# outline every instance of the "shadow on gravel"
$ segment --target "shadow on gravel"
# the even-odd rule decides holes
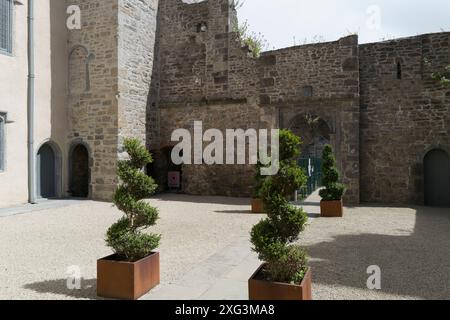
[[[40,282],[33,283],[25,285],[24,288],[30,290],[34,291],[38,293],[44,293],[60,295],[66,297],[70,297],[78,299],[86,299],[97,300],[102,298],[97,297],[96,292],[96,279],[81,279],[81,290],[71,290],[67,288],[67,279],[59,279],[57,280],[51,280]]]
[[[310,263],[314,273],[314,282],[323,284],[357,288],[367,290],[367,281],[369,276],[366,272],[369,266],[376,265],[381,268],[381,280],[382,292],[397,295],[428,299],[446,300],[450,298],[450,209],[423,208],[416,208],[416,224],[412,235],[398,236],[379,234],[352,234],[336,236],[333,241],[319,243],[308,248],[310,256],[315,259]]]
[[[228,205],[232,205],[241,206],[246,205],[251,206],[251,199],[249,198],[221,197],[223,196],[197,196],[181,194],[171,194],[167,193],[163,194],[156,195],[151,198],[161,201],[169,201],[203,204],[211,204]]]
[[[240,215],[248,215],[253,214],[251,210],[217,210],[219,211],[213,211],[216,213],[233,214]]]

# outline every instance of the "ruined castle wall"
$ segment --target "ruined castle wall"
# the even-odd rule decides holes
[[[280,102],[294,100],[304,96],[303,89],[307,86],[311,86],[313,97],[330,98],[344,97],[351,98],[358,97],[359,92],[358,47],[358,36],[350,36],[335,42],[313,44],[282,49],[263,53],[258,66],[258,75],[260,79],[260,93],[264,102]]]
[[[226,129],[271,128],[288,127],[294,117],[310,112],[326,119],[331,129],[344,181],[349,187],[347,202],[359,203],[359,61],[357,36],[351,36],[335,42],[290,48],[265,53],[259,58],[253,58],[248,49],[243,46],[233,28],[237,15],[226,0],[211,0],[195,4],[186,4],[179,0],[167,0],[160,3],[160,35],[158,39],[160,54],[160,80],[159,95],[161,146],[174,145],[170,140],[170,133],[178,128],[192,129],[193,121],[203,121],[205,130],[211,128]],[[227,166],[220,167],[204,166],[183,166],[183,189],[186,193],[249,196],[251,190],[253,171],[251,167]],[[313,97],[307,97],[303,95],[305,86],[313,87]],[[203,31],[200,26],[207,26]]]
[[[249,97],[249,82],[253,83],[253,89],[255,93],[257,81],[246,72],[251,70],[255,75],[255,69],[248,66],[254,63],[248,56],[248,50],[243,50],[231,30],[230,19],[235,14],[227,0],[215,0],[192,4],[184,3],[180,0],[168,0],[160,2],[158,47],[159,55],[159,117],[160,125],[159,148],[175,145],[169,140],[174,129],[185,128],[193,133],[194,121],[203,121],[204,130],[212,128],[220,129],[225,135],[225,129],[259,129],[261,117],[266,119],[265,128],[271,122],[271,127],[276,127],[272,116],[264,116],[265,111],[257,105],[254,93]],[[198,165],[184,165],[182,169],[183,179],[183,191],[190,194],[239,196],[250,196],[254,171],[253,166],[223,165],[214,166]]]
[[[69,96],[68,100],[69,118],[68,144],[84,143],[90,152],[91,197],[95,199],[110,200],[118,181],[116,173],[117,161],[122,151],[123,137],[136,137],[146,142],[146,121],[151,79],[152,79],[157,17],[158,0],[108,0],[94,3],[86,0],[67,1],[68,5],[77,5],[81,8],[82,30],[72,30],[69,34]]]
[[[334,147],[343,182],[347,185],[348,189],[345,200],[349,204],[359,203],[359,73],[358,40],[357,36],[350,36],[334,42],[314,44],[283,49],[264,53],[258,61],[257,69],[259,82],[258,87],[260,103],[262,107],[272,106],[279,110],[279,127],[292,129],[296,121],[301,121],[307,115],[317,116],[327,123],[330,135],[330,142]],[[294,132],[302,137],[308,136],[309,132]]]
[[[404,204],[411,203],[424,204],[424,183],[423,160],[428,150],[437,147],[449,150],[450,146],[450,90],[431,78],[431,73],[442,71],[450,62],[450,33],[440,33],[360,46],[361,104],[361,199],[368,202]],[[401,77],[397,66],[401,65]],[[429,61],[431,65],[426,64],[425,60]]]
[[[125,137],[130,137],[139,138],[142,142],[146,142],[146,129],[147,109],[149,106],[151,81],[154,70],[154,55],[156,35],[158,0],[119,0],[118,21],[119,26],[118,31],[118,73],[119,99],[118,104],[119,116],[118,120],[119,140],[119,146]]]
[[[81,10],[82,26],[81,30],[70,30],[69,35],[69,91],[68,106],[69,120],[68,141],[69,145],[82,142],[87,145],[90,150],[91,196],[95,199],[110,200],[113,191],[117,182],[116,171],[118,140],[118,103],[117,99],[118,89],[117,75],[118,71],[118,40],[117,36],[118,16],[118,0],[99,1],[94,4],[88,0],[68,0],[66,5],[78,5]]]

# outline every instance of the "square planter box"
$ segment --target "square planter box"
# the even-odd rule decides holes
[[[106,298],[130,300],[136,300],[148,292],[160,283],[160,257],[158,252],[154,252],[149,256],[142,259],[136,262],[130,262],[118,261],[116,254],[97,261],[97,295]]]
[[[263,264],[254,274],[249,281],[249,300],[254,301],[278,301],[282,300],[297,301],[304,301],[312,300],[312,274],[309,268],[304,278],[300,285],[295,285],[284,283],[271,282],[264,280],[259,280],[259,276],[266,264]]]
[[[263,200],[261,199],[252,199],[251,205],[252,209],[252,213],[259,214],[265,213],[263,202]]]
[[[321,216],[324,217],[343,217],[343,200],[340,200],[336,201],[321,201],[320,205],[321,211]]]

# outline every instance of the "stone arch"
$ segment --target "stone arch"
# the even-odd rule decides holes
[[[89,92],[91,88],[90,79],[90,63],[94,56],[94,55],[89,53],[88,49],[84,46],[80,45],[75,45],[71,50],[69,54],[68,78],[69,90],[69,95],[83,94],[81,93]]]
[[[35,156],[36,160],[36,194],[38,198],[60,198],[62,195],[62,155],[61,150],[56,142],[49,139],[43,142],[38,148]]]
[[[424,191],[425,205],[429,206],[450,207],[450,153],[440,148],[434,148],[427,152],[423,160],[424,174]]]
[[[323,148],[327,144],[334,144],[333,138],[334,132],[333,128],[330,126],[328,121],[316,114],[303,113],[295,115],[288,123],[288,129],[292,131],[295,134],[301,137],[303,142],[302,149],[302,156],[315,157],[320,158]],[[310,118],[310,120],[315,120],[315,124],[312,125],[308,123]]]
[[[91,169],[92,165],[91,150],[88,144],[81,139],[77,139],[72,142],[69,149],[69,192],[71,196],[83,198],[89,198],[91,195]]]

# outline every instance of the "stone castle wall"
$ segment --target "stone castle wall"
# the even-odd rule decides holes
[[[180,128],[192,129],[194,121],[203,121],[205,129],[289,128],[290,121],[295,117],[304,115],[309,112],[327,119],[343,173],[343,179],[349,185],[348,202],[359,203],[359,62],[357,37],[353,36],[330,43],[284,49],[265,53],[259,58],[253,58],[233,31],[233,24],[236,20],[236,13],[230,6],[228,0],[212,0],[189,5],[179,0],[167,0],[160,3],[158,47],[159,53],[159,140],[160,147],[171,146],[170,135],[173,130]],[[183,191],[196,194],[214,194],[248,196],[251,192],[253,171],[251,167],[239,169],[233,166],[214,167],[210,166],[183,166]],[[307,86],[313,87],[313,97],[305,97],[302,90]]]
[[[450,64],[450,33],[440,33],[360,46],[361,93],[361,196],[363,201],[371,202],[404,204],[409,203],[424,204],[423,160],[428,150],[438,147],[450,150],[450,90],[431,78],[431,73],[443,71],[446,66]]]
[[[158,0],[119,0],[118,23],[118,58],[119,120],[118,124],[119,136],[119,144],[120,146],[124,138],[129,137],[139,138],[142,142],[146,142],[147,136],[146,132],[147,128],[147,112],[149,105],[149,101],[153,98],[150,91],[152,76],[154,72],[154,60],[158,5]]]
[[[89,146],[91,154],[91,193],[94,199],[109,199],[117,183],[115,171],[123,137],[134,136],[146,141],[149,147],[160,159],[153,167],[163,185],[167,183],[167,170],[171,166],[168,151],[176,143],[169,141],[172,131],[179,128],[193,129],[194,121],[203,121],[204,129],[288,128],[308,140],[308,130],[303,124],[306,115],[319,116],[322,120],[321,129],[334,147],[343,181],[349,188],[345,201],[350,205],[363,201],[389,203],[423,203],[423,156],[433,147],[449,148],[449,91],[431,79],[431,73],[442,70],[449,62],[449,33],[435,34],[359,46],[357,36],[350,36],[331,42],[301,46],[266,52],[259,58],[253,58],[247,48],[242,46],[234,30],[236,15],[228,0],[212,0],[191,4],[178,0],[111,0],[95,3],[85,0],[73,0],[66,3],[80,5],[83,13],[83,29],[69,32],[69,126],[68,144],[82,142]],[[251,166],[186,166],[181,167],[183,174],[183,191],[189,194],[247,196],[251,193],[253,170]]]
[[[260,106],[264,107],[269,106],[275,107],[278,111],[279,119],[278,124],[280,128],[292,129],[308,115],[320,117],[326,124],[330,138],[329,142],[334,147],[343,182],[349,187],[345,199],[347,203],[359,203],[359,69],[358,36],[349,36],[333,42],[294,47],[263,53],[257,64],[257,70],[259,82],[258,87]],[[304,139],[309,134],[307,127],[293,131]]]
[[[68,99],[69,119],[69,128],[68,141],[70,145],[84,143],[90,151],[90,194],[93,199],[110,200],[118,182],[116,173],[117,161],[122,150],[123,138],[131,136],[146,140],[146,117],[153,65],[157,8],[158,0],[108,0],[96,2],[85,0],[68,0],[66,5],[79,5],[82,15],[82,30],[70,30],[69,35],[69,86],[70,90]]]
[[[90,150],[90,194],[93,199],[109,200],[117,182],[116,173],[118,138],[118,103],[117,99],[118,87],[117,77],[118,71],[118,41],[117,36],[118,14],[118,5],[117,0],[108,0],[96,2],[94,6],[91,0],[68,0],[66,5],[79,5],[82,15],[82,30],[69,30],[69,86],[70,90],[68,100],[69,125],[67,138],[69,145],[77,143],[84,143]]]

